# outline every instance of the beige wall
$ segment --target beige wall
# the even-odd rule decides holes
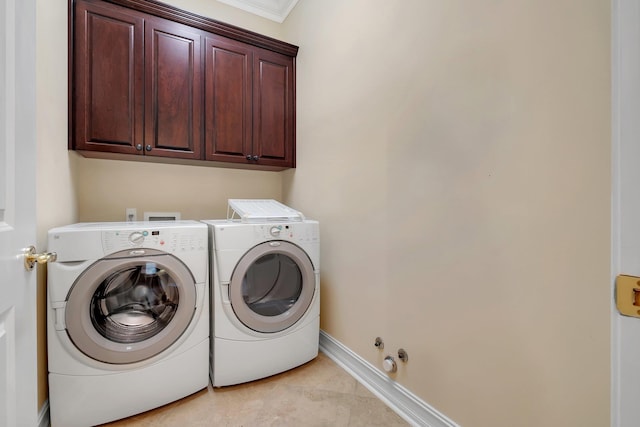
[[[77,204],[74,186],[76,171],[74,158],[67,150],[68,109],[67,100],[68,93],[67,74],[67,0],[37,0],[37,44],[36,60],[37,72],[36,78],[37,114],[37,139],[38,143],[37,158],[37,236],[39,248],[46,248],[47,229],[75,221]]]
[[[144,212],[169,212],[180,211],[182,219],[203,219],[226,218],[227,212],[227,198],[268,198],[281,199],[281,174],[274,172],[255,171],[209,167],[79,158],[78,163],[78,181],[79,217],[81,221],[125,221],[125,208],[136,208],[139,220],[143,219]]]
[[[383,356],[405,347],[411,359],[393,378],[461,425],[479,427],[514,426],[600,426],[609,425],[610,334],[609,330],[610,148],[610,2],[572,0],[482,1],[368,0],[301,0],[285,23],[285,35],[301,48],[297,61],[298,169],[284,172],[284,201],[321,222],[322,256],[322,329],[379,368]],[[372,346],[376,335],[385,339],[385,350],[380,352]]]

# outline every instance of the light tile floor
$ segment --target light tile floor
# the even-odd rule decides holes
[[[138,426],[171,427],[175,426],[186,427],[212,426],[229,427],[340,427],[407,426],[406,422],[324,354],[320,353],[317,358],[300,367],[275,376],[245,384],[220,388],[208,388],[178,401],[139,415],[104,425],[103,427],[131,427]]]

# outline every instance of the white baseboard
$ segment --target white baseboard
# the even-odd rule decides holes
[[[411,425],[419,427],[459,427],[457,424],[420,399],[408,390],[388,377],[379,370],[323,331],[320,331],[320,350],[340,366]]]
[[[49,402],[47,399],[43,404],[40,410],[38,418],[38,427],[49,427],[50,425],[49,406]]]

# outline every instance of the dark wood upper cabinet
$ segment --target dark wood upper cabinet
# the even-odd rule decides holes
[[[121,158],[134,154],[139,159],[206,164],[224,164],[261,169],[278,170],[295,167],[295,66],[296,46],[184,11],[154,0],[71,0],[70,37],[70,147],[89,157]]]
[[[251,46],[221,37],[208,37],[206,43],[205,88],[205,123],[207,159],[242,164],[250,163],[276,167],[294,167],[295,100],[293,58],[288,56]]]
[[[249,45],[217,36],[211,36],[206,38],[205,91],[205,109],[206,159],[210,160],[245,164],[253,159],[246,159],[247,155],[251,156],[253,131],[252,126],[252,71],[253,51]]]
[[[76,6],[75,23],[75,59],[73,68],[73,98],[72,103],[75,107],[72,115],[74,135],[73,140],[75,149],[118,153],[133,154],[137,152],[135,146],[143,142],[144,106],[144,97],[143,75],[144,71],[143,42],[144,20],[139,16],[113,9],[100,4],[78,2]]]
[[[200,33],[180,24],[157,18],[146,19],[145,26],[145,132],[144,150],[146,155],[193,159],[200,159],[202,150],[202,83],[201,54],[201,37]]]
[[[281,166],[290,165],[295,167],[295,110],[294,65],[293,58],[280,54],[262,49],[256,49],[253,62],[253,131],[254,137],[253,150],[254,156],[258,155],[258,161],[266,165]]]

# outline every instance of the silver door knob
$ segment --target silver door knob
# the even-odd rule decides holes
[[[31,271],[34,267],[36,263],[45,264],[48,262],[53,262],[57,260],[57,255],[55,252],[47,253],[42,253],[40,254],[36,253],[36,248],[32,245],[27,248],[23,249],[24,259],[24,266],[27,271]]]

